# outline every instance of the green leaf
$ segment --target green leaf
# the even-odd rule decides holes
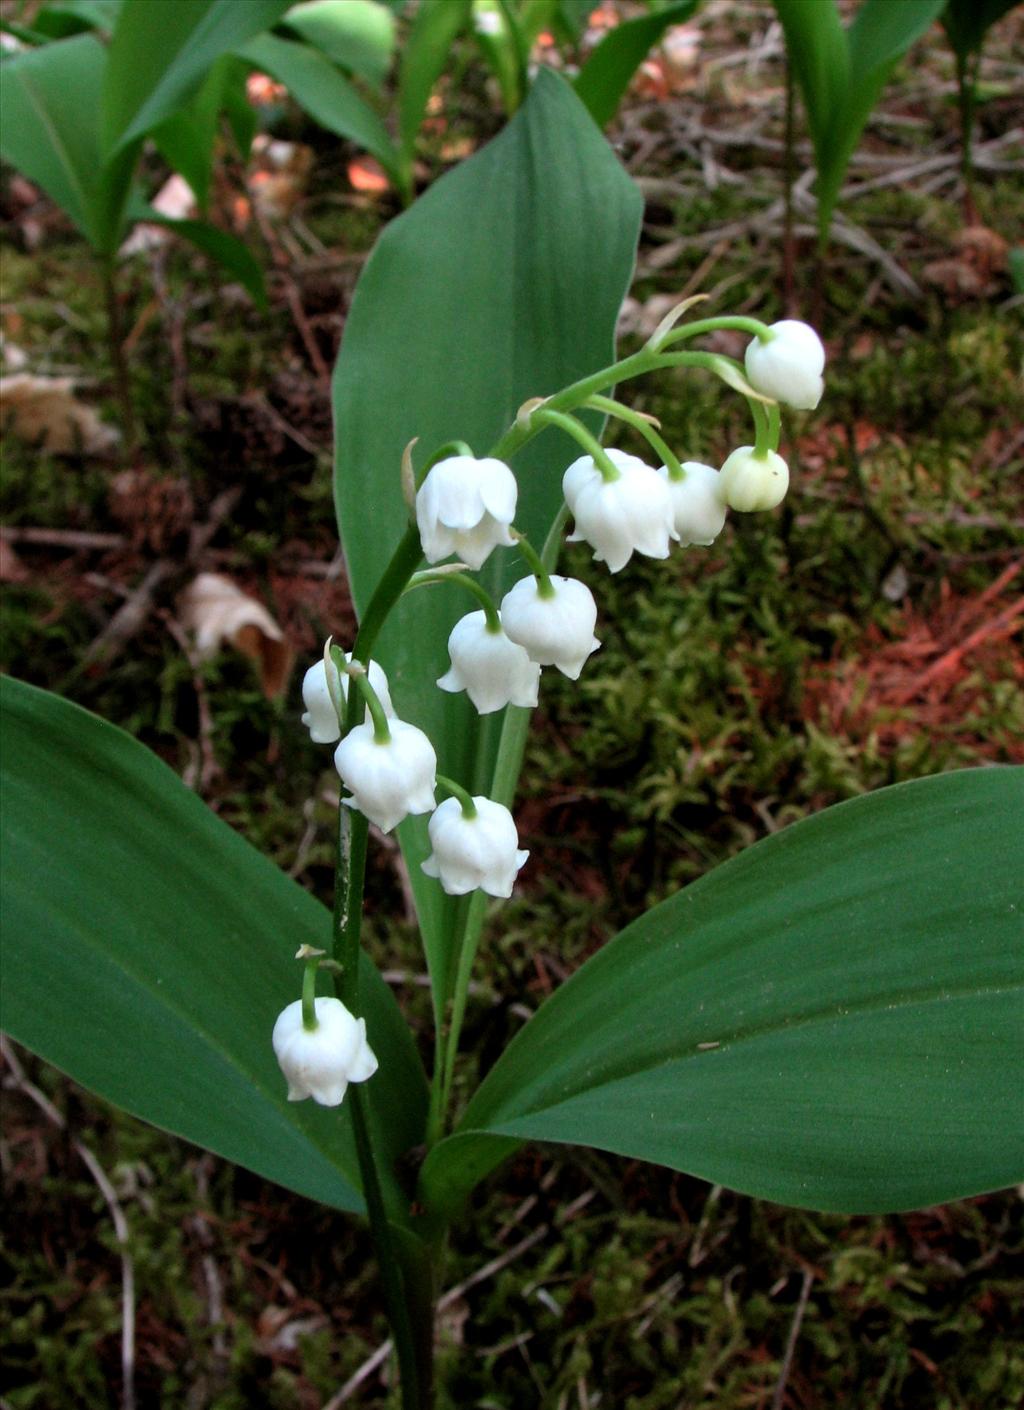
[[[225,99],[225,87],[231,73],[231,56],[225,56],[214,64],[200,88],[185,105],[153,131],[152,138],[158,150],[171,167],[185,178],[195,195],[199,208],[205,212],[208,202],[214,147],[219,127],[219,118]]]
[[[396,168],[396,156],[394,146],[380,117],[361,97],[351,82],[321,54],[307,45],[284,40],[271,35],[263,35],[244,46],[238,53],[247,62],[265,71],[285,85],[297,103],[325,128],[358,144],[370,152],[393,174]]]
[[[670,26],[684,22],[695,10],[700,0],[680,0],[650,14],[626,21],[612,28],[587,59],[574,84],[577,94],[585,104],[599,126],[603,127],[613,118],[634,74],[650,50]]]
[[[198,88],[212,64],[223,54],[244,44],[249,38],[277,22],[287,8],[288,0],[160,0],[125,0],[110,46],[108,71],[103,94],[103,138],[110,153],[156,127],[167,118]]]
[[[631,274],[641,210],[640,197],[566,82],[543,70],[518,115],[491,144],[444,176],[384,232],[359,281],[345,329],[332,388],[336,434],[336,503],[354,600],[361,614],[406,525],[407,513],[399,486],[403,447],[417,435],[419,463],[442,443],[460,437],[483,456],[528,397],[547,394],[612,360],[615,319]],[[398,712],[428,732],[438,751],[442,772],[491,796],[502,716],[479,717],[463,696],[446,695],[433,684],[448,667],[446,640],[455,621],[475,605],[460,588],[444,584],[407,595],[389,622],[374,654],[388,670]],[[460,905],[419,870],[428,850],[424,819],[413,819],[398,831],[410,870],[438,1004],[447,988]],[[577,453],[560,432],[547,431],[513,462],[522,487],[517,521],[539,545],[561,505],[561,472]],[[487,563],[480,579],[498,596],[525,571],[519,554],[499,550]],[[508,710],[510,732],[521,729],[513,718],[528,713]],[[517,768],[502,786],[510,798]]]
[[[509,1150],[510,1139],[581,1143],[676,1168],[749,1194],[797,1206],[848,1212],[897,1211],[967,1196],[1019,1181],[1024,1174],[1020,1094],[1024,1087],[1024,769],[996,768],[943,775],[895,787],[834,807],[764,840],[638,919],[581,968],[521,1030],[474,1095],[453,1140],[435,1147],[423,1171],[423,1188],[436,1207],[456,1198]]]
[[[60,38],[90,30],[99,30],[108,34],[116,23],[120,11],[122,0],[51,0],[35,16],[32,22],[35,32],[53,38]]]
[[[289,1105],[269,1040],[276,1014],[299,995],[300,969],[292,957],[301,942],[329,948],[330,914],[205,807],[159,759],[118,729],[53,695],[5,677],[0,683],[3,741],[4,1027],[18,1040],[89,1088],[134,1114],[312,1198],[343,1209],[360,1209],[358,1170],[348,1117],[307,1102]],[[426,1085],[412,1039],[390,992],[369,965],[362,981],[368,1032],[381,1066],[368,1088],[385,1167],[422,1137]]]
[[[381,85],[389,69],[395,42],[395,26],[393,14],[376,0],[307,0],[288,9],[283,22],[302,39],[323,53],[329,60],[363,77],[376,87]]]
[[[93,35],[80,35],[17,54],[4,61],[0,90],[0,155],[45,191],[61,207],[95,248],[101,244],[97,206],[101,165],[98,125],[98,111],[106,57],[102,44]]]
[[[981,49],[988,29],[1018,4],[1021,0],[949,0],[942,17],[942,21],[951,45],[961,60],[965,60],[968,55]]]
[[[785,33],[788,57],[802,92],[818,168],[817,196],[819,232],[824,240],[851,155],[895,63],[941,12],[946,0],[864,0],[848,30],[842,28],[835,0],[820,0],[812,5],[802,0],[774,0]]]
[[[451,47],[457,35],[465,29],[470,19],[471,0],[421,0],[404,46],[399,77],[399,143],[407,173],[406,182],[407,196],[411,190],[411,169],[416,140],[433,87],[449,58]]]
[[[215,260],[242,284],[261,308],[267,308],[267,299],[263,270],[246,244],[237,237],[203,221],[168,218],[148,206],[133,209],[133,215],[141,222],[159,225],[178,235]]]

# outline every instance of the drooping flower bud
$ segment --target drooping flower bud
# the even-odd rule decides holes
[[[424,554],[428,562],[437,563],[454,553],[475,571],[479,569],[495,546],[512,546],[513,542],[509,529],[515,515],[518,487],[513,473],[505,463],[496,459],[457,455],[441,460],[429,470],[416,496],[416,517]]]
[[[535,577],[528,576],[516,583],[503,598],[500,608],[501,622],[507,636],[526,650],[531,660],[540,665],[554,665],[570,679],[578,679],[586,660],[601,644],[594,635],[597,616],[596,604],[589,588],[577,580],[551,575],[552,596],[542,595]]]
[[[532,661],[523,647],[511,641],[503,631],[488,630],[486,613],[481,610],[469,613],[457,622],[447,641],[452,668],[436,682],[441,689],[454,693],[464,690],[480,714],[488,714],[511,704],[528,707],[537,706],[540,667]]]
[[[433,851],[421,866],[426,875],[439,879],[445,892],[452,895],[461,895],[479,887],[491,896],[508,898],[511,894],[516,876],[530,854],[518,848],[518,835],[510,810],[480,795],[472,799],[476,812],[476,816],[466,818],[461,802],[455,797],[443,801],[429,819],[428,832]]]
[[[731,509],[742,512],[767,510],[776,507],[785,496],[789,482],[788,464],[777,453],[769,451],[760,457],[752,446],[743,446],[734,451],[722,466],[720,482],[722,499]]]
[[[782,320],[770,326],[768,339],[754,338],[746,350],[745,363],[747,378],[756,391],[779,402],[797,409],[814,409],[818,404],[824,391],[823,374],[826,353],[818,334],[807,324],[797,320]]]
[[[341,729],[327,683],[325,662],[322,658],[306,671],[302,685],[302,695],[306,710],[301,717],[301,723],[309,728],[312,741],[318,743],[332,743],[340,739]],[[395,713],[390,696],[387,678],[381,667],[371,660],[368,669],[368,679],[388,716],[393,717]],[[342,700],[348,702],[348,675],[340,672],[340,688]],[[351,653],[345,653],[345,661],[351,661]]]
[[[722,530],[726,517],[726,506],[721,496],[721,473],[713,467],[699,462],[684,462],[681,467],[685,474],[683,479],[672,479],[666,466],[658,472],[667,480],[672,502],[675,531],[681,545],[711,545]]]
[[[654,470],[638,458],[616,449],[609,449],[606,453],[620,474],[616,480],[606,480],[592,457],[587,454],[572,463],[563,475],[563,493],[575,522],[575,530],[568,541],[585,541],[593,547],[595,560],[604,561],[613,574],[625,566],[636,551],[652,558],[668,558],[671,539],[675,538],[671,497],[667,486]]]
[[[356,808],[383,831],[388,832],[411,814],[431,812],[435,807],[436,754],[427,736],[415,726],[394,718],[390,722],[390,738],[378,740],[371,720],[350,731],[335,751],[334,762],[340,777],[353,796],[342,799],[345,806]]]
[[[361,1082],[370,1078],[378,1069],[378,1060],[367,1043],[365,1018],[356,1019],[337,998],[319,996],[315,1001],[316,1029],[306,1029],[303,1025],[301,999],[289,1004],[277,1018],[272,1037],[274,1052],[288,1083],[288,1101],[299,1101],[311,1096],[320,1105],[332,1107],[341,1105],[349,1082]]]

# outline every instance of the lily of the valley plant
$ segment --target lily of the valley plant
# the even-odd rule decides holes
[[[49,693],[3,677],[4,1024],[15,1038],[115,1103],[329,1207],[369,1218],[407,1410],[433,1404],[434,1315],[448,1231],[478,1184],[526,1142],[566,1143],[650,1161],[780,1203],[850,1213],[912,1209],[1013,1184],[1024,1176],[1019,1129],[1021,890],[1020,770],[968,769],[881,790],[783,828],[639,916],[542,1002],[470,1094],[455,1077],[483,921],[545,870],[544,846],[523,847],[515,821],[515,790],[530,712],[550,671],[578,681],[603,642],[601,574],[650,558],[667,595],[679,590],[672,563],[717,542],[731,515],[761,514],[765,533],[791,482],[780,444],[780,406],[804,416],[823,394],[824,348],[807,325],[724,315],[685,322],[681,305],[639,350],[608,366],[615,319],[633,266],[642,203],[593,122],[563,81],[544,71],[502,135],[441,179],[381,236],[349,308],[333,386],[338,519],[359,626],[354,641],[328,642],[301,685],[312,749],[340,776],[336,875],[332,913],[212,813],[165,765],[122,731]],[[363,891],[371,829],[395,835],[409,869],[433,1008],[433,1055],[426,1064],[398,1003],[362,943]],[[749,405],[752,434],[717,466],[617,399],[613,389],[653,373],[686,396],[707,396],[716,376]],[[566,537],[592,550],[595,587],[556,569]],[[744,363],[704,350],[701,337],[726,328],[750,338]],[[628,451],[615,444],[620,423],[635,432]]]

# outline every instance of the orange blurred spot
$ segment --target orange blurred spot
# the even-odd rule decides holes
[[[275,81],[268,75],[262,73],[254,72],[248,76],[246,83],[246,94],[249,102],[255,106],[263,106],[280,101],[287,96],[287,90],[285,86]]]
[[[365,193],[377,195],[382,194],[390,189],[390,180],[378,162],[368,155],[353,160],[348,164],[347,173],[350,183],[355,190]]]

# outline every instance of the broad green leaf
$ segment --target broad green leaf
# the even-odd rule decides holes
[[[198,87],[212,63],[279,20],[288,6],[287,0],[162,0],[125,0],[111,41],[107,75],[104,87],[102,131],[106,148],[112,152],[163,123]]]
[[[472,0],[421,0],[404,46],[399,76],[399,143],[407,173],[406,180],[407,196],[411,195],[411,168],[415,144],[433,86],[447,63],[454,40],[468,25]]]
[[[801,0],[774,0],[785,33],[787,53],[802,94],[815,153],[818,176],[817,192],[819,232],[824,239],[849,161],[894,64],[940,13],[946,0],[863,0],[848,30],[843,30],[835,0],[817,0],[813,5]]]
[[[232,74],[231,64],[238,62],[225,55],[212,66],[200,88],[193,97],[153,131],[152,139],[158,150],[171,167],[185,178],[194,193],[200,209],[205,211],[208,203],[214,147],[218,132],[220,114],[225,102],[225,88]]]
[[[62,208],[94,247],[100,246],[97,205],[101,164],[98,125],[98,111],[106,59],[104,47],[93,35],[82,34],[14,55],[5,61],[0,86],[0,155],[44,190]]]
[[[328,59],[379,87],[387,75],[394,47],[395,27],[393,14],[376,0],[305,0],[287,10],[283,22],[297,35],[323,53]]]
[[[120,11],[122,0],[51,0],[33,17],[32,26],[39,34],[54,38],[61,38],[93,29],[108,33],[113,29]]]
[[[599,126],[603,127],[613,118],[634,74],[650,50],[669,27],[684,22],[697,8],[700,0],[680,0],[654,12],[626,21],[612,28],[591,53],[574,83],[575,90]]]
[[[359,94],[351,82],[321,54],[307,45],[284,40],[271,35],[263,35],[244,46],[239,53],[247,62],[267,72],[287,87],[295,101],[325,128],[357,143],[371,153],[390,171],[395,171],[396,159],[394,146],[381,119]]]
[[[136,211],[136,218],[143,222],[159,225],[175,233],[215,260],[242,284],[260,307],[265,308],[267,304],[265,281],[262,268],[246,244],[237,237],[203,221],[169,218],[161,215],[150,207]]]
[[[527,66],[529,55],[529,46],[516,20],[514,12],[508,5],[502,6],[499,0],[474,0],[472,15],[472,33],[481,52],[498,85],[504,109],[509,115],[517,109],[523,98],[528,84]]]
[[[640,197],[567,83],[543,70],[518,115],[491,144],[444,176],[384,232],[357,286],[335,370],[333,397],[336,438],[336,504],[356,610],[362,614],[408,519],[399,484],[402,448],[418,435],[418,463],[443,443],[459,437],[485,455],[526,398],[547,394],[612,360],[615,318],[631,274],[641,209]],[[447,638],[455,621],[475,605],[462,590],[447,584],[417,591],[403,599],[374,652],[388,671],[398,713],[426,730],[438,750],[442,772],[491,795],[503,717],[479,717],[464,697],[443,694],[433,682],[448,669]],[[415,818],[400,828],[435,984],[435,1004],[444,1003],[460,906],[419,870],[427,851],[425,820]],[[577,452],[560,432],[547,431],[512,462],[521,486],[518,522],[539,546],[561,505],[561,473]],[[496,596],[525,572],[519,554],[497,550],[480,577]],[[502,785],[510,798],[515,769]]]
[[[0,684],[2,706],[4,950],[3,1026],[19,1041],[100,1095],[141,1117],[312,1198],[343,1209],[360,1209],[357,1166],[347,1113],[285,1100],[285,1085],[271,1050],[270,1036],[278,1011],[299,995],[299,967],[292,958],[301,943],[330,947],[329,913],[204,806],[162,762],[121,731],[56,696],[4,677]],[[380,1147],[390,1162],[421,1138],[426,1084],[411,1038],[390,992],[368,964],[362,986],[369,1036],[381,1066],[368,1088]]]
[[[962,61],[971,53],[981,49],[988,29],[1018,4],[1021,0],[949,0],[941,18],[951,45]]]
[[[580,1143],[666,1165],[759,1197],[793,1205],[852,1213],[909,1209],[991,1190],[1024,1178],[1024,768],[991,768],[943,775],[895,787],[834,807],[764,840],[641,917],[588,961],[525,1025],[473,1096],[453,1140],[435,1147],[423,1171],[423,1188],[436,1208],[458,1197],[509,1151],[512,1139]]]

